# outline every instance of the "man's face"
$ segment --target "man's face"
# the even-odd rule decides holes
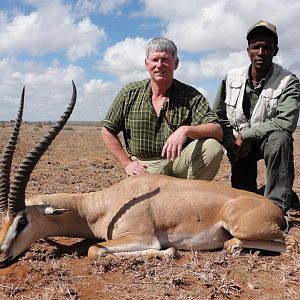
[[[271,37],[264,34],[260,34],[249,40],[249,46],[247,49],[248,55],[250,59],[253,68],[259,73],[259,72],[263,72],[263,73],[268,71],[272,64],[273,57],[277,54],[278,48],[274,46],[273,41]]]
[[[150,51],[149,55],[148,56],[145,60],[145,67],[148,71],[152,80],[153,80],[158,83],[163,83],[172,81],[174,72],[174,70],[176,70],[178,66],[178,58],[174,58],[171,52],[162,52]]]

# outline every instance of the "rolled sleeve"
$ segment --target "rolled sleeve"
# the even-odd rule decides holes
[[[219,118],[223,129],[224,135],[224,136],[228,134],[231,136],[232,134],[232,126],[231,126],[226,113],[226,106],[225,102],[226,96],[226,76],[221,82],[217,91],[214,102],[213,107],[213,109],[216,114]]]
[[[195,100],[195,104],[193,110],[192,122],[191,125],[197,125],[210,123],[215,122],[220,122],[220,120],[218,117],[210,107],[208,102],[205,97],[201,94],[200,93],[196,102]]]
[[[110,131],[116,134],[119,134],[121,130],[122,132],[124,121],[124,112],[123,114],[125,98],[124,97],[124,89],[122,89],[117,96],[114,101],[106,115],[106,116],[103,121],[102,119],[101,125],[108,129]]]

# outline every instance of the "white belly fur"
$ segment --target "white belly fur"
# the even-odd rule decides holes
[[[228,231],[218,224],[212,227],[208,231],[197,233],[199,234],[191,233],[190,235],[177,233],[159,235],[157,236],[159,240],[162,247],[163,248],[173,247],[177,249],[188,250],[210,250],[223,248],[224,242],[228,240],[232,237]]]

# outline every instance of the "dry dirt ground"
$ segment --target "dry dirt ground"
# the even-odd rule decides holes
[[[12,265],[6,268],[0,269],[0,299],[14,298],[19,299],[238,299],[300,299],[300,255],[276,255],[268,252],[246,251],[236,256],[227,256],[221,251],[191,252],[180,252],[181,259],[158,259],[105,257],[96,262],[89,260],[86,256],[88,247],[93,241],[72,238],[51,238],[51,240],[40,240],[34,243],[30,249]],[[38,164],[31,177],[27,190],[27,197],[37,194],[68,192],[78,193],[99,190],[109,186],[125,177],[124,173],[105,149],[101,141],[99,125],[69,123],[56,139]],[[49,128],[49,124],[23,124],[12,169],[15,170],[22,157]],[[295,153],[296,175],[294,191],[300,196],[300,129],[295,134]],[[230,169],[226,157],[215,180],[228,186],[230,179]],[[0,149],[4,148],[11,128],[11,124],[0,124]],[[300,236],[300,211],[290,211],[294,234]],[[259,184],[263,185],[265,181],[264,168],[259,164]]]

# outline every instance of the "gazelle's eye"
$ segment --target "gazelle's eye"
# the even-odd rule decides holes
[[[28,223],[28,221],[26,217],[27,216],[22,216],[18,223],[17,227],[16,231],[17,229],[17,233],[19,233],[25,228]]]

